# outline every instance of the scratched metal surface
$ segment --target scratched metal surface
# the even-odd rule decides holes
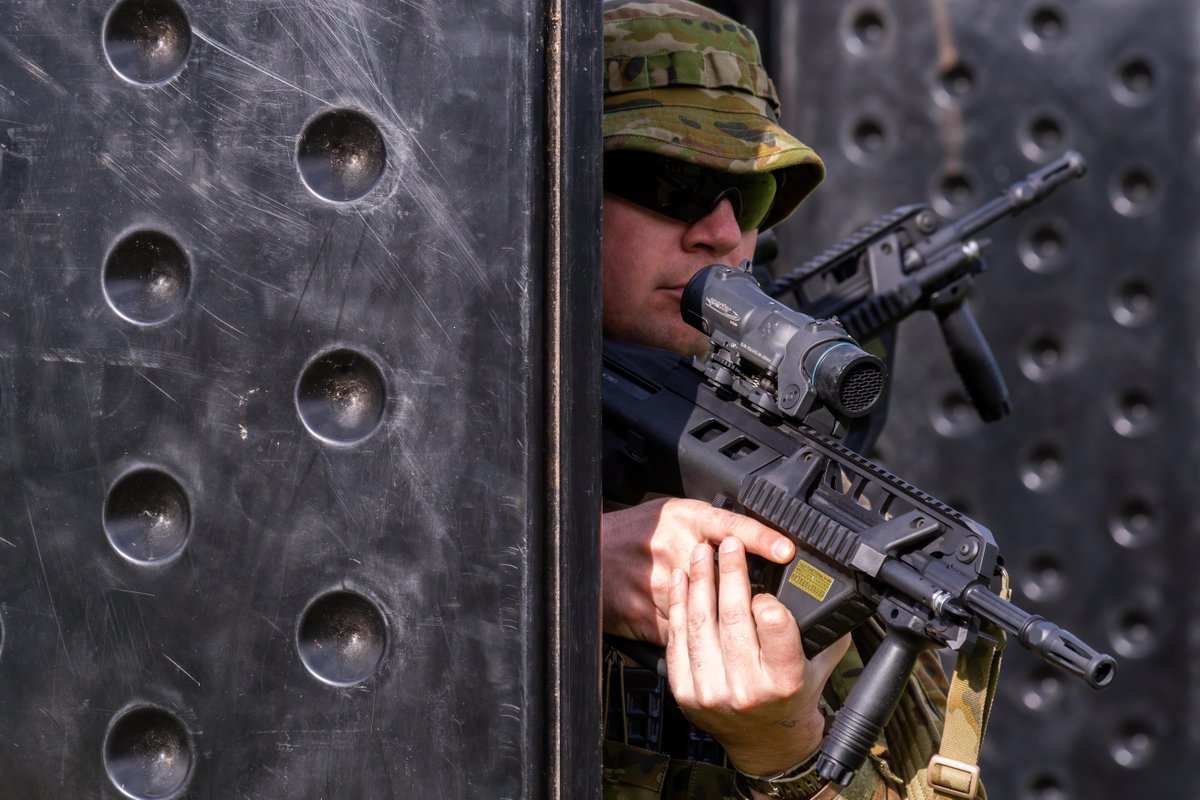
[[[0,526],[0,771],[7,797],[542,797],[547,790],[546,621],[542,294],[545,290],[543,3],[301,2],[5,0],[0,6],[0,492],[8,512]],[[595,642],[595,602],[583,591],[580,642]],[[568,36],[594,35],[586,3]],[[580,234],[570,254],[585,266],[596,255]],[[595,206],[580,202],[583,229],[594,240]],[[567,696],[558,699],[587,724],[596,714]],[[573,160],[585,190],[596,158]],[[576,299],[599,296],[581,280],[568,286]],[[574,572],[575,587],[595,585],[594,570]],[[599,108],[590,87],[567,98]],[[594,301],[574,316],[586,331]]]
[[[924,318],[906,322],[899,347],[890,416],[877,453],[894,471],[978,518],[994,532],[1015,578],[1015,601],[1064,625],[1120,661],[1114,685],[1099,694],[1053,672],[1019,647],[1010,648],[983,760],[989,796],[1022,800],[1200,796],[1200,677],[1200,596],[1194,576],[1200,561],[1200,516],[1191,483],[1200,468],[1197,429],[1197,203],[1195,2],[1101,0],[997,3],[980,0],[916,3],[857,0],[847,3],[772,3],[768,44],[790,126],[823,155],[830,172],[825,184],[783,228],[780,270],[797,265],[855,227],[902,203],[927,202],[952,217],[1071,147],[1086,156],[1091,172],[1042,205],[988,231],[990,270],[977,281],[972,304],[1009,385],[1015,410],[1009,418],[986,428],[965,405],[936,325]],[[765,15],[758,3],[747,14]]]

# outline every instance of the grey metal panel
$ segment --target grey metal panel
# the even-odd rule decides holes
[[[899,344],[891,411],[877,453],[895,471],[979,519],[994,531],[1016,580],[1016,601],[1070,627],[1088,642],[1112,649],[1121,663],[1113,686],[1099,694],[1061,678],[1018,647],[1010,649],[983,761],[990,797],[1051,798],[1200,795],[1197,728],[1198,514],[1190,482],[1198,470],[1196,274],[1196,6],[1193,2],[890,2],[859,0],[847,3],[774,3],[768,40],[789,126],[821,153],[830,170],[826,183],[781,230],[781,268],[793,266],[850,230],[897,205],[921,201],[952,217],[1071,147],[1087,157],[1091,173],[1037,208],[990,231],[989,271],[978,280],[972,303],[1012,391],[1014,414],[985,427],[966,405],[935,325],[928,318],[905,322]]]
[[[597,774],[595,686],[560,671],[594,666],[598,623],[594,503],[545,495],[549,469],[575,474],[570,490],[597,484],[589,459],[547,440],[552,413],[587,432],[587,361],[568,361],[563,395],[585,391],[575,411],[547,398],[546,350],[565,330],[547,326],[549,200],[546,191],[546,3],[224,2],[6,0],[0,13],[0,259],[0,491],[10,512],[0,527],[0,775],[12,796],[379,797],[550,797]],[[561,228],[577,270],[556,280],[579,304],[571,324],[597,330],[594,239],[596,150],[582,150],[561,170],[580,191]],[[595,3],[567,12],[565,51],[583,65],[594,59]],[[600,105],[588,75],[568,72],[565,114],[588,118]],[[547,558],[561,556],[575,583],[569,603],[549,595]],[[552,505],[576,525],[569,547],[548,548]],[[571,333],[565,347],[586,357],[591,340]],[[583,737],[555,756],[551,741]]]

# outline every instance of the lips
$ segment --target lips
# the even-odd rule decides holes
[[[665,287],[660,289],[659,291],[672,297],[673,301],[677,304],[681,303],[684,290],[684,286],[679,286],[677,287]]]

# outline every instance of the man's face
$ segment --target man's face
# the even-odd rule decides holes
[[[753,256],[757,231],[741,232],[729,199],[723,199],[708,215],[690,224],[679,222],[605,192],[603,206],[602,275],[603,328],[605,337],[676,351],[683,354],[698,355],[707,352],[709,337],[684,322],[679,312],[683,288],[697,271],[711,264],[736,266]]]

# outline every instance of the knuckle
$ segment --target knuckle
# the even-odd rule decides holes
[[[744,713],[755,709],[759,704],[758,699],[744,687],[740,686],[731,687],[728,698],[727,703],[729,710],[735,713]]]
[[[747,609],[739,605],[729,607],[723,607],[719,613],[719,621],[722,626],[739,626],[747,622],[748,616]]]
[[[724,575],[734,574],[745,569],[743,551],[739,549],[733,549],[735,550],[722,552],[719,559],[718,566],[720,572]]]
[[[722,699],[718,693],[708,686],[700,686],[695,688],[694,699],[696,708],[706,710],[712,710],[721,708],[723,706]]]
[[[693,610],[687,614],[686,624],[689,632],[695,632],[700,630],[709,622],[709,616],[705,611]]]
[[[681,709],[688,709],[697,707],[697,702],[694,692],[672,680],[669,682],[672,693]]]
[[[754,541],[770,534],[770,530],[760,523],[746,516],[740,515],[730,515],[733,517],[732,528],[735,535],[743,541]]]
[[[734,533],[737,528],[738,521],[745,518],[729,511],[711,505],[706,507],[700,522],[709,533],[713,539],[722,539]]]
[[[771,630],[782,630],[795,623],[789,610],[775,599],[771,598],[760,601],[756,598],[754,611],[756,618],[761,626]]]
[[[673,498],[661,498],[655,501],[660,504],[663,515],[682,522],[691,517],[697,507],[702,507],[707,505],[692,499],[671,497]]]

